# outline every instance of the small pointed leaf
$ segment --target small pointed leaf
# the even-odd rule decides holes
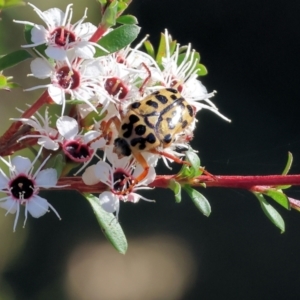
[[[290,210],[290,204],[288,198],[283,192],[279,190],[269,189],[264,194],[270,197],[274,200],[279,204],[288,210]]]
[[[116,21],[117,10],[118,6],[118,2],[114,0],[110,2],[105,8],[104,14],[102,16],[101,23],[103,27],[108,28],[115,25]]]
[[[198,70],[197,73],[198,76],[203,76],[207,75],[208,72],[206,67],[202,64],[198,64],[197,67]]]
[[[117,251],[122,254],[126,253],[128,246],[126,238],[124,233],[121,227],[119,222],[115,218],[114,214],[105,212],[102,208],[97,197],[91,194],[84,194],[84,195],[91,205],[96,216],[98,222],[103,231],[103,232],[106,237]]]
[[[135,16],[131,15],[124,15],[117,18],[117,23],[124,24],[137,24],[138,22],[137,18]]]
[[[173,180],[170,180],[169,188],[174,192],[175,197],[175,201],[178,203],[182,202],[181,201],[181,186],[176,180],[172,179]]]
[[[282,175],[284,175],[288,174],[289,171],[291,167],[293,160],[293,156],[291,152],[288,152],[288,158],[287,163],[282,173]]]
[[[153,46],[149,40],[147,40],[144,42],[144,46],[145,48],[147,53],[153,58],[155,58],[155,51]]]
[[[211,207],[208,201],[201,193],[196,190],[192,188],[188,185],[184,185],[183,187],[184,189],[190,197],[196,206],[205,216],[209,216],[211,212]]]
[[[281,216],[274,207],[271,206],[266,200],[262,194],[258,193],[254,193],[255,197],[256,196],[260,203],[263,211],[270,221],[281,230],[281,232],[282,234],[285,230],[285,225],[284,221]]]

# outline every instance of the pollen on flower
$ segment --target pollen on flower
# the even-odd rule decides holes
[[[121,100],[124,99],[129,91],[128,87],[118,78],[116,77],[111,77],[113,78],[108,78],[105,82],[105,88],[107,92],[111,95],[116,96]]]
[[[63,66],[65,67],[62,67],[56,71],[56,75],[57,83],[64,89],[75,89],[80,86],[80,73],[74,69],[70,70],[68,66]]]

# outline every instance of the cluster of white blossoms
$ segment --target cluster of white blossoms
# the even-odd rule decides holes
[[[53,102],[62,106],[61,114],[53,125],[50,120],[47,108],[44,117],[38,112],[33,117],[14,119],[32,127],[32,131],[18,140],[36,139],[36,143],[49,152],[65,154],[66,161],[80,164],[80,171],[84,170],[82,178],[85,185],[93,185],[101,182],[107,185],[107,190],[99,195],[99,200],[104,210],[118,214],[120,201],[137,202],[141,199],[152,201],[136,193],[141,189],[146,189],[156,176],[155,169],[158,160],[162,158],[166,164],[181,159],[183,155],[178,149],[187,149],[189,141],[193,138],[196,119],[192,118],[191,122],[179,132],[171,132],[166,135],[172,142],[157,146],[153,151],[145,151],[149,148],[144,145],[138,153],[124,153],[116,150],[116,140],[120,140],[120,128],[131,107],[153,93],[166,89],[178,90],[188,104],[190,116],[195,116],[198,111],[204,108],[212,111],[227,120],[210,100],[214,93],[209,93],[198,79],[196,66],[198,62],[194,57],[195,51],[187,44],[183,57],[179,45],[176,45],[175,51],[170,50],[171,37],[166,30],[164,34],[166,49],[160,65],[149,55],[139,49],[145,40],[135,47],[128,46],[114,53],[94,58],[95,48],[100,47],[103,51],[107,51],[89,40],[98,28],[84,21],[86,14],[76,23],[72,25],[72,4],[67,6],[66,13],[55,7],[43,12],[29,3],[45,23],[47,27],[25,21],[15,21],[32,27],[31,32],[31,44],[21,47],[35,47],[41,45],[47,45],[43,55],[36,50],[38,56],[30,64],[32,75],[40,79],[49,79],[48,83],[27,89],[28,91],[40,88],[46,89]],[[43,163],[35,174],[31,174],[32,167],[27,158],[17,157],[6,163],[12,169],[10,179],[1,171],[1,189],[8,195],[1,199],[0,205],[11,213],[17,212],[14,230],[18,217],[20,204],[25,205],[25,217],[28,210],[34,218],[44,214],[50,204],[44,199],[37,196],[38,187],[55,187],[57,179],[54,175],[54,169],[41,170]],[[45,185],[42,180],[51,172],[52,180]],[[142,130],[150,130],[145,123],[138,128]],[[155,143],[150,134],[146,143]],[[99,159],[98,163],[90,165],[92,158]],[[68,102],[73,108],[66,114]],[[157,117],[160,113],[160,107],[155,107]],[[131,122],[122,126],[132,126]],[[40,203],[34,209],[34,203]]]

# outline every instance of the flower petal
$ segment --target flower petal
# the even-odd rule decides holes
[[[52,72],[52,69],[48,62],[41,58],[35,58],[30,64],[31,72],[34,74],[32,75],[40,79],[44,79],[50,77]]]
[[[59,149],[59,145],[55,140],[54,142],[51,138],[47,137],[42,137],[40,138],[39,138],[37,143],[41,146],[42,146],[47,149],[50,150],[51,150],[55,151]]]
[[[2,190],[6,188],[7,186],[8,188],[8,184],[9,180],[5,173],[0,169],[0,190]]]
[[[73,139],[78,133],[78,124],[76,120],[75,119],[68,116],[64,116],[59,118],[58,117],[56,124],[59,132],[66,140]]]
[[[11,162],[12,166],[14,166],[17,173],[18,174],[23,173],[28,174],[29,171],[32,166],[32,162],[27,157],[17,156],[13,158]]]
[[[110,165],[105,162],[101,161],[99,161],[95,166],[94,170],[96,178],[103,182],[103,183],[108,184],[108,182],[111,182],[112,169],[110,166]]]
[[[17,210],[18,205],[19,205],[18,201],[15,200],[10,197],[5,201],[4,202],[0,202],[0,207],[6,210],[7,210],[8,213],[14,214]]]
[[[38,173],[35,179],[35,183],[36,183],[38,187],[48,188],[53,187],[55,187],[57,183],[57,172],[56,170],[52,168],[48,168],[43,170]]]
[[[48,88],[48,92],[53,101],[57,104],[61,105],[63,104],[65,100],[65,96],[64,91],[62,88],[52,85],[51,84]]]
[[[99,195],[99,200],[102,207],[106,212],[111,213],[112,213],[119,210],[119,205],[120,205],[118,196],[108,191],[105,191]]]
[[[31,41],[35,44],[43,44],[47,42],[46,36],[47,38],[47,32],[48,32],[44,26],[40,25],[37,25],[33,27],[31,31]]]
[[[52,27],[60,27],[58,26],[65,25],[63,22],[65,15],[65,13],[61,10],[58,8],[51,8],[43,12],[44,21],[49,25]],[[52,29],[54,28],[50,28]]]
[[[52,58],[56,60],[63,61],[66,59],[67,55],[67,51],[63,48],[56,47],[52,46],[49,46],[45,51],[45,52],[49,58]]]
[[[26,204],[28,212],[33,216],[33,217],[38,218],[42,216],[49,211],[49,205],[46,199],[43,198],[37,195],[34,195]]]
[[[92,45],[87,41],[81,41],[76,44],[75,53],[78,57],[85,59],[92,59],[96,51],[95,50],[94,46]]]
[[[93,185],[98,183],[99,181],[99,180],[95,175],[95,165],[92,165],[87,168],[86,167],[84,174],[83,172],[82,178],[83,182],[87,185]]]

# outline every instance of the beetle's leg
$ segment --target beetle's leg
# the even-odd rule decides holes
[[[171,159],[177,163],[181,164],[185,164],[190,165],[190,163],[186,161],[184,161],[174,155],[171,154],[167,152],[161,151],[154,149],[150,150],[151,153],[160,155],[165,157]]]
[[[134,153],[133,155],[136,161],[137,162],[143,167],[143,171],[140,175],[135,178],[131,179],[128,178],[128,188],[125,189],[120,192],[119,194],[124,195],[126,195],[132,192],[135,185],[143,180],[148,174],[149,170],[149,166],[147,162],[140,152],[136,152],[138,153]]]
[[[180,164],[185,164],[189,166],[191,166],[191,165],[188,161],[184,161],[174,155],[171,154],[163,151],[155,150],[157,149],[153,149],[149,151],[155,154],[158,154],[167,158],[171,159],[176,162]],[[215,176],[207,171],[202,167],[200,167],[200,170],[206,175],[215,178]]]
[[[133,155],[136,161],[143,167],[143,171],[139,176],[134,179],[134,184],[136,184],[144,179],[148,174],[149,170],[149,166],[146,160],[141,153],[142,152],[136,152],[138,153],[133,153]]]

